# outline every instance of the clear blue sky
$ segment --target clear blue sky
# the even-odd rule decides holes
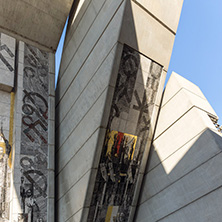
[[[168,79],[173,70],[176,72],[199,86],[202,91],[219,117],[220,118],[219,123],[222,124],[222,101],[221,97],[222,81],[222,71],[221,67],[222,63],[222,0],[184,0],[180,21],[178,28],[170,63],[167,79]]]
[[[184,0],[183,7],[172,54],[167,77],[167,81],[172,71],[176,72],[199,86],[219,117],[220,118],[219,123],[222,124],[222,100],[220,96],[222,87],[222,72],[221,68],[222,60],[222,0]],[[56,55],[56,73],[58,73],[62,48],[64,39],[64,33],[63,33]]]

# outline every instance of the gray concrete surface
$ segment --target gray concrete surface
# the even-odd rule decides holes
[[[212,197],[217,193],[220,195],[222,183],[219,167],[221,164],[222,158],[221,154],[222,148],[222,134],[217,130],[209,116],[210,115],[218,118],[199,88],[192,83],[175,73],[173,73],[170,78],[165,90],[156,130],[144,178],[138,206],[136,214],[135,221],[182,221],[220,221],[220,217],[221,213],[219,208],[213,210],[214,216],[210,211],[209,203],[213,203]],[[215,204],[218,205],[218,198],[215,198]],[[206,211],[202,210],[206,207]]]
[[[42,47],[46,49],[55,51],[56,49],[66,21],[68,15],[72,5],[73,0],[54,0],[53,2],[49,0],[42,0],[38,1],[32,0],[1,0],[0,3],[0,28],[1,32],[5,33],[32,44],[36,44],[37,47]]]
[[[107,128],[130,135],[137,135],[140,129],[137,120],[142,117],[136,109],[142,101],[151,104],[147,110],[150,119],[149,126],[143,126],[149,130],[144,141],[138,136],[138,146],[145,150],[144,155],[140,154],[141,164],[133,186],[136,191],[130,194],[132,201],[128,208],[131,222],[136,208],[141,183],[145,170],[146,162],[155,125],[168,65],[172,49],[180,12],[182,5],[182,1],[171,3],[174,9],[176,8],[176,14],[173,20],[162,13],[164,6],[159,3],[160,9],[155,4],[152,10],[144,3],[126,0],[111,1],[107,0],[99,1],[86,0],[80,7],[76,16],[70,23],[66,37],[56,92],[56,180],[57,187],[56,208],[58,221],[83,221],[92,220],[95,203],[95,197],[98,193],[95,189],[99,176],[101,161],[100,157],[104,147],[104,142],[107,135]],[[128,65],[127,61],[124,68],[123,51],[127,48],[126,44],[130,47],[135,60],[129,61],[129,72],[133,72],[132,61],[139,60],[136,74],[135,85],[127,90],[134,92],[129,103],[130,111],[124,111],[110,122],[111,104],[115,102],[114,98],[118,85],[117,78],[123,78],[120,74]],[[100,215],[94,220],[99,221],[99,217],[103,217],[100,210]],[[139,155],[139,149],[137,148],[134,155]],[[108,207],[104,205],[104,213],[106,213]],[[148,116],[143,117],[142,124]],[[112,217],[117,216],[113,211]],[[168,14],[172,8],[168,7]],[[122,86],[127,88],[127,83]]]

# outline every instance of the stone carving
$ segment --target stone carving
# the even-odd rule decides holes
[[[88,222],[115,221],[128,221],[129,217],[130,209],[134,195],[136,185],[141,162],[149,133],[150,122],[160,78],[162,67],[154,62],[146,58],[151,64],[147,78],[140,81],[143,77],[140,67],[140,54],[129,47],[125,45],[123,50],[118,74],[107,128],[107,132],[105,138],[95,185],[88,218]]]
[[[1,45],[0,48],[0,59],[6,66],[9,70],[10,71],[12,71],[10,72],[14,71],[14,69],[9,63],[6,58],[2,55],[1,51],[5,50],[9,56],[13,58],[14,56],[14,55],[11,51],[7,46],[8,45],[3,44],[5,45]]]
[[[25,44],[24,59],[23,92],[22,121],[21,149],[20,154],[20,163],[22,174],[21,178],[20,193],[21,206],[23,213],[19,217],[19,221],[28,222],[34,222],[38,221],[45,222],[47,221],[47,173],[48,151],[48,104],[47,100],[48,96],[48,54],[32,46]]]

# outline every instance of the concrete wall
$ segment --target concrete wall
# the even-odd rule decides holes
[[[43,51],[39,49],[1,33],[0,56],[0,94],[1,98],[0,105],[0,120],[2,123],[2,129],[5,137],[11,146],[11,152],[5,161],[6,167],[3,166],[4,157],[0,159],[0,166],[4,168],[3,173],[7,168],[7,177],[1,178],[0,186],[1,192],[0,199],[1,205],[0,216],[0,220],[17,222],[24,221],[30,222],[39,221],[54,221],[54,115],[55,111],[54,92],[54,55]],[[2,195],[2,190],[6,191],[6,195]],[[6,202],[4,208],[2,202]],[[4,183],[3,179],[8,180]]]
[[[53,2],[49,0],[43,0],[39,1],[33,0],[1,0],[0,17],[0,30],[5,33],[17,39],[28,42],[29,44],[33,44],[37,47],[42,46],[48,51],[56,51],[57,46],[59,42],[62,32],[64,26],[70,10],[72,6],[73,0],[54,0]]]
[[[192,83],[175,73],[173,73],[170,78],[165,90],[154,138],[144,179],[136,215],[135,221],[205,221],[221,221],[221,215],[220,204],[221,186],[222,184],[220,167],[222,159],[221,153],[222,147],[222,134],[218,132],[209,116],[218,118],[216,114],[198,87]]]
[[[164,16],[158,19],[143,4],[136,1],[123,0],[111,1],[107,0],[99,1],[85,0],[67,31],[56,92],[56,191],[57,221],[95,221],[104,220],[111,221],[116,217],[124,216],[125,220],[132,220],[136,205],[153,131],[162,93],[163,87],[175,36],[176,24],[172,30],[168,26]],[[125,160],[129,162],[125,174],[121,173],[122,177],[115,171],[121,166],[115,163],[114,159],[119,157],[119,153],[109,154],[107,146],[111,147],[116,138],[121,136],[138,142],[134,149],[134,158]],[[121,187],[118,181],[121,177],[124,182],[123,186],[128,187],[125,191],[126,195],[114,194],[115,189],[121,192],[117,187]],[[178,1],[179,5],[175,18],[178,22],[182,1]],[[134,163],[133,176],[131,173]],[[172,8],[168,8],[169,15]],[[160,4],[161,10],[165,7]],[[123,206],[124,201],[127,211]]]

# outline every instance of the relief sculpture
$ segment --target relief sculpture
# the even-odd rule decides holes
[[[47,53],[43,52],[36,48],[29,45],[25,44],[24,61],[23,90],[22,122],[21,148],[20,155],[20,163],[22,175],[20,185],[20,199],[22,211],[23,212],[19,217],[19,221],[26,222],[47,222],[47,173],[48,151],[48,104],[47,100],[48,96],[48,57]]]
[[[151,117],[162,71],[162,67],[156,63],[147,58],[146,59],[150,64],[149,70],[145,71],[147,74],[143,76],[140,61],[141,55],[136,51],[129,47],[124,45],[113,98],[111,108],[108,124],[97,175],[89,214],[88,221],[101,222],[118,222],[122,221],[127,222],[129,218],[130,209],[133,199],[139,171],[146,143],[149,133]]]

